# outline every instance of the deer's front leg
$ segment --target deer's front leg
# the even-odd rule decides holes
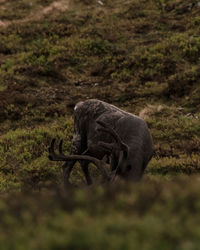
[[[63,175],[63,179],[65,187],[66,187],[70,185],[70,180],[69,182],[70,175],[74,165],[75,165],[76,161],[77,160],[73,160],[65,162],[62,166]],[[82,151],[81,136],[80,134],[76,133],[73,136],[70,152],[70,155],[80,155]]]
[[[77,161],[69,161],[65,162],[62,166],[63,176],[64,186],[67,187],[70,185],[70,180],[69,182],[70,175],[74,165],[76,162]]]

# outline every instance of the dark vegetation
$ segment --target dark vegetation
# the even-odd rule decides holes
[[[0,0],[0,191],[1,195],[0,204],[1,221],[0,226],[0,249],[7,249],[175,249],[199,249],[200,241],[200,184],[199,180],[200,164],[200,29],[200,2],[196,0],[122,0],[103,0],[103,5],[97,1],[79,0],[63,0],[56,3],[52,0],[14,0]],[[130,112],[142,116],[148,123],[155,146],[155,155],[148,166],[143,180],[137,184],[128,184],[119,182],[117,186],[105,186],[99,185],[86,188],[83,184],[83,175],[77,164],[72,175],[72,182],[79,187],[65,192],[62,188],[60,165],[49,161],[47,149],[52,138],[65,138],[64,150],[69,152],[73,129],[73,107],[76,102],[89,98],[97,98],[113,104]],[[92,175],[98,180],[99,174],[91,165]]]

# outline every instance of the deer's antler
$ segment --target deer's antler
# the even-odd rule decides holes
[[[108,175],[105,167],[105,163],[104,159],[100,160],[94,157],[86,155],[67,155],[63,154],[62,146],[63,142],[63,140],[60,141],[59,146],[59,154],[55,153],[54,147],[56,139],[54,138],[51,142],[51,144],[49,148],[49,159],[53,161],[68,161],[73,160],[77,161],[81,160],[88,161],[94,163],[96,166],[100,171],[104,179],[108,181],[109,180],[109,176]]]
[[[115,140],[117,144],[117,148],[116,145],[113,143],[98,142],[100,143],[98,144],[106,149],[111,151],[116,148],[125,152],[128,154],[128,148],[127,144],[124,143],[119,136],[115,130],[110,127],[109,126],[109,125],[104,122],[100,121],[97,121],[97,122],[101,127],[96,130],[100,131],[105,132],[110,134]]]

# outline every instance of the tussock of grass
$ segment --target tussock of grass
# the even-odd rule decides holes
[[[176,182],[172,181],[164,181],[156,180],[152,181],[146,180],[139,185],[129,185],[123,183],[109,187],[98,187],[85,190],[72,190],[65,193],[63,190],[51,191],[51,194],[46,193],[45,195],[39,194],[19,195],[10,195],[1,199],[0,208],[2,216],[2,223],[0,228],[4,233],[0,235],[0,239],[5,249],[10,249],[11,247],[23,249],[27,248],[32,249],[40,248],[41,249],[59,249],[63,248],[76,249],[102,249],[105,247],[111,249],[132,249],[136,247],[142,249],[167,249],[171,248],[178,249],[183,249],[188,245],[190,250],[198,248],[199,242],[199,186],[198,175],[191,180],[183,178],[176,179]],[[9,230],[12,225],[12,232]]]

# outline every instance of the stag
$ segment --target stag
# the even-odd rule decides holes
[[[81,166],[85,176],[88,185],[92,184],[92,180],[88,169],[88,165],[91,161],[100,170],[104,180],[113,181],[117,175],[125,179],[133,181],[138,181],[142,176],[145,169],[153,154],[152,140],[146,123],[144,120],[137,116],[122,110],[112,105],[102,101],[94,99],[90,99],[83,102],[77,103],[74,109],[74,131],[71,148],[70,155],[64,155],[62,151],[62,139],[59,145],[59,154],[56,154],[54,150],[55,139],[52,140],[49,150],[49,158],[53,161],[65,161],[62,167],[63,171],[63,176],[65,185],[68,186],[71,171],[76,161],[80,161]],[[105,165],[110,162],[110,174],[108,174]]]

